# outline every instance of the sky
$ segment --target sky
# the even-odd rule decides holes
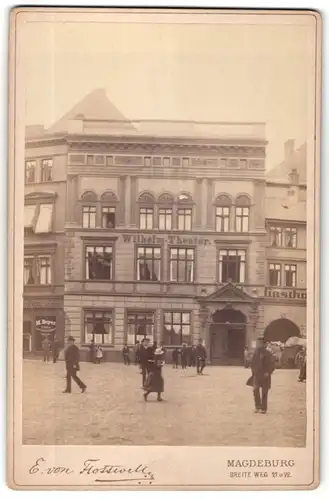
[[[106,88],[108,99],[129,119],[173,119],[181,120],[266,122],[268,146],[267,168],[271,168],[283,160],[284,142],[294,137],[297,146],[306,141],[309,119],[309,101],[315,97],[308,77],[313,69],[312,30],[309,26],[285,24],[170,24],[90,22],[81,23],[55,22],[28,22],[24,24],[22,50],[19,56],[24,68],[25,100],[25,124],[43,124],[47,127],[57,120],[88,93],[98,88]]]

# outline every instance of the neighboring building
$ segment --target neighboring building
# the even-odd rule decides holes
[[[59,168],[49,189],[58,193],[55,204],[56,223],[51,234],[29,234],[25,247],[39,241],[41,254],[48,238],[57,242],[56,265],[66,275],[58,274],[58,283],[64,296],[65,336],[73,335],[87,357],[90,341],[104,345],[105,359],[121,359],[121,349],[125,342],[132,345],[146,335],[154,341],[171,346],[203,339],[213,362],[241,362],[246,344],[250,344],[271,324],[265,333],[268,337],[282,336],[282,327],[272,320],[291,319],[299,335],[305,322],[305,213],[298,208],[298,217],[294,219],[294,196],[301,196],[303,188],[286,184],[265,183],[266,142],[264,125],[248,123],[215,123],[152,121],[128,121],[111,105],[102,91],[95,91],[39,138],[26,141],[29,161],[52,154]],[[294,190],[288,209],[281,206],[287,203],[288,190]],[[35,293],[32,285],[26,285],[26,298]],[[56,294],[49,285],[42,285],[51,294]],[[31,349],[37,349],[39,344],[35,340]],[[32,184],[33,191],[43,186]]]

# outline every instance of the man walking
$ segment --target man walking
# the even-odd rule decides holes
[[[144,338],[141,345],[139,353],[140,357],[140,363],[142,374],[142,386],[144,387],[146,379],[147,374],[150,372],[150,361],[153,360],[154,355],[154,351],[153,346],[149,346],[149,340],[148,338]]]
[[[264,414],[267,412],[268,392],[271,387],[271,376],[274,370],[274,359],[272,354],[266,349],[263,337],[259,337],[257,341],[257,346],[251,362],[252,380],[255,408],[255,414],[260,412]],[[261,389],[261,395],[259,394]]]
[[[122,351],[124,364],[125,365],[129,366],[130,364],[130,352],[129,348],[127,344],[125,344]]]
[[[43,348],[44,362],[49,362],[50,360],[50,352],[51,344],[47,336],[43,342]]]
[[[53,363],[56,363],[58,359],[59,355],[59,344],[57,340],[56,335],[54,335],[52,346],[52,351]]]
[[[203,375],[203,370],[205,366],[206,362],[206,358],[207,356],[205,347],[203,345],[201,339],[196,347],[195,352],[196,358],[197,374]]]
[[[134,347],[134,361],[135,365],[139,365],[139,355],[140,347],[140,343],[141,342],[137,341]]]
[[[187,367],[187,352],[186,345],[187,344],[183,343],[181,349],[181,366],[184,371]]]
[[[77,373],[80,369],[79,360],[80,362],[80,353],[78,348],[75,344],[75,339],[71,335],[68,339],[68,346],[65,352],[65,359],[67,375],[66,376],[66,382],[67,380],[66,387],[64,393],[71,393],[71,379],[73,379],[80,388],[82,393],[84,393],[87,387],[80,379],[77,375]]]

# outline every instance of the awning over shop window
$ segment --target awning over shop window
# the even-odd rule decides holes
[[[46,233],[51,231],[52,218],[53,208],[53,204],[41,204],[40,207],[40,211],[38,219],[36,225],[35,229],[35,233]]]
[[[24,226],[25,228],[29,228],[33,227],[33,223],[36,211],[36,205],[27,205],[25,206],[24,207]]]

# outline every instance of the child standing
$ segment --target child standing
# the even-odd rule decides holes
[[[96,351],[96,364],[100,364],[103,357],[103,351],[101,347],[99,346],[97,346]]]

